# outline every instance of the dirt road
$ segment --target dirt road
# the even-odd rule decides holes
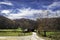
[[[33,34],[29,36],[5,36],[7,37],[3,36],[5,37],[0,37],[0,40],[44,40],[44,39],[37,36],[35,32],[33,32]]]

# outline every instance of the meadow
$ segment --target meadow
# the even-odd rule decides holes
[[[0,36],[25,36],[32,35],[32,32],[28,32],[24,33],[21,29],[0,29]]]

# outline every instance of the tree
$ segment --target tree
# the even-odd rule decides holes
[[[24,29],[28,29],[28,31],[34,31],[36,28],[36,21],[28,19],[22,18],[23,19],[18,19],[14,20],[16,21],[17,24],[18,22],[18,27],[22,28],[24,31]]]

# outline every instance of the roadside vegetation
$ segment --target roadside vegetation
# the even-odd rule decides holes
[[[46,32],[46,37],[44,37],[44,33],[45,32],[41,32],[37,33],[38,36],[43,37],[45,38],[44,39],[48,40],[46,39],[51,40],[60,40],[60,32]]]
[[[39,19],[38,24],[39,24],[37,30],[39,31],[37,33],[40,35],[44,36],[42,37],[47,37],[52,39],[50,40],[60,40],[60,18],[45,18],[43,19]]]

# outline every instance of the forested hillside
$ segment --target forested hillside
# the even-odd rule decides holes
[[[42,18],[44,19],[39,19],[39,22],[37,19],[38,25],[38,29],[41,31],[45,31],[43,30],[48,31],[60,31],[60,18]]]
[[[25,18],[13,20],[7,18],[3,16],[0,16],[0,29],[16,29],[14,28],[18,29],[16,28],[28,29],[35,29],[36,27],[36,21],[28,19],[23,19]]]
[[[0,29],[6,29],[17,28],[16,23],[16,22],[7,18],[3,16],[0,16]]]
[[[32,20],[23,18],[22,19],[18,19],[14,20],[17,24],[18,22],[18,27],[22,28],[23,29],[27,29],[32,30],[36,29],[37,25],[36,26],[37,22],[37,21]]]

